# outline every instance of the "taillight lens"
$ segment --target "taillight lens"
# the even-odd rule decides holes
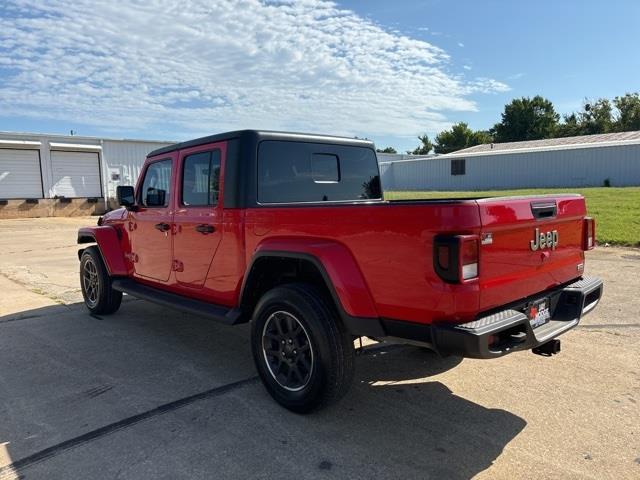
[[[477,238],[465,238],[461,239],[461,257],[460,261],[461,265],[461,274],[463,281],[478,277],[478,242]]]
[[[595,220],[591,217],[586,217],[583,221],[583,250],[590,250],[594,248],[596,243],[596,237]]]
[[[449,283],[461,283],[476,278],[479,272],[479,241],[477,235],[437,235],[434,240],[434,268],[437,274],[444,280]]]

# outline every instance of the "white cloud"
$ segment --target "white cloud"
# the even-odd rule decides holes
[[[460,48],[464,48],[465,45],[463,44],[465,43],[459,42],[457,44]]]
[[[501,82],[497,81],[493,79],[483,77],[479,77],[474,80],[468,83],[467,86],[469,92],[492,93],[505,92],[510,90],[509,86]]]
[[[472,70],[472,67],[469,65],[463,65],[463,67],[462,68],[468,71]]]
[[[469,95],[505,91],[509,87],[493,79],[479,78],[470,81],[449,72],[451,60],[445,51],[431,44],[389,31],[364,18],[324,0],[278,1],[240,0],[188,0],[178,3],[170,0],[151,0],[135,2],[96,2],[92,0],[6,0],[0,26],[0,116],[23,116],[92,125],[105,130],[179,138],[236,128],[261,128],[288,129],[362,136],[403,135],[436,130],[448,126],[448,111],[472,111],[477,108]]]

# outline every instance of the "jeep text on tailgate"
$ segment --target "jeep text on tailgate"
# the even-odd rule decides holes
[[[490,359],[525,349],[548,356],[561,350],[557,337],[574,326],[599,303],[603,287],[600,279],[583,277],[585,252],[595,246],[595,223],[585,216],[585,201],[578,195],[411,201],[385,201],[382,196],[376,154],[372,142],[349,138],[257,131],[238,131],[189,141],[154,151],[148,157],[136,187],[117,187],[121,208],[104,215],[95,226],[79,230],[78,242],[97,244],[79,251],[81,287],[88,310],[101,315],[116,312],[124,293],[233,325],[251,321],[251,344],[256,367],[269,393],[284,407],[303,413],[334,402],[346,393],[354,373],[354,339],[361,336],[423,345],[441,354]]]

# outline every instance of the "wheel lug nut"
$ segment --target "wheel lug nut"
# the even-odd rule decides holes
[[[295,350],[293,350],[293,354],[296,355],[297,353],[297,351]]]
[[[285,340],[284,339],[280,342],[283,344],[285,344]]]
[[[292,339],[288,339],[288,343],[291,344],[292,343]]]
[[[281,353],[282,356],[285,356],[285,352],[283,350]]]

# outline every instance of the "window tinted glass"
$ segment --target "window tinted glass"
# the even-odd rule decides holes
[[[184,160],[184,167],[182,178],[182,203],[186,206],[199,206],[216,205],[218,202],[218,195],[220,187],[220,150],[215,150],[211,152],[202,152],[187,156]]]
[[[336,155],[326,154],[312,154],[312,177],[315,182],[337,182],[340,180],[339,165],[339,160]]]
[[[169,205],[170,195],[170,189],[172,165],[172,160],[168,159],[150,164],[146,171],[142,186],[141,201],[144,206],[151,207],[163,207]]]
[[[199,206],[216,205],[218,201],[219,187],[220,161],[221,156],[219,149],[211,152],[201,152],[185,157],[184,162],[182,184],[182,203],[186,206]]]
[[[262,203],[314,202],[331,201],[348,201],[381,198],[381,193],[377,161],[374,151],[365,147],[344,146],[282,141],[264,141],[260,144],[258,156],[258,200]]]
[[[218,203],[219,195],[220,171],[221,165],[221,154],[219,150],[211,152],[211,160],[209,182],[209,205],[215,205]]]

